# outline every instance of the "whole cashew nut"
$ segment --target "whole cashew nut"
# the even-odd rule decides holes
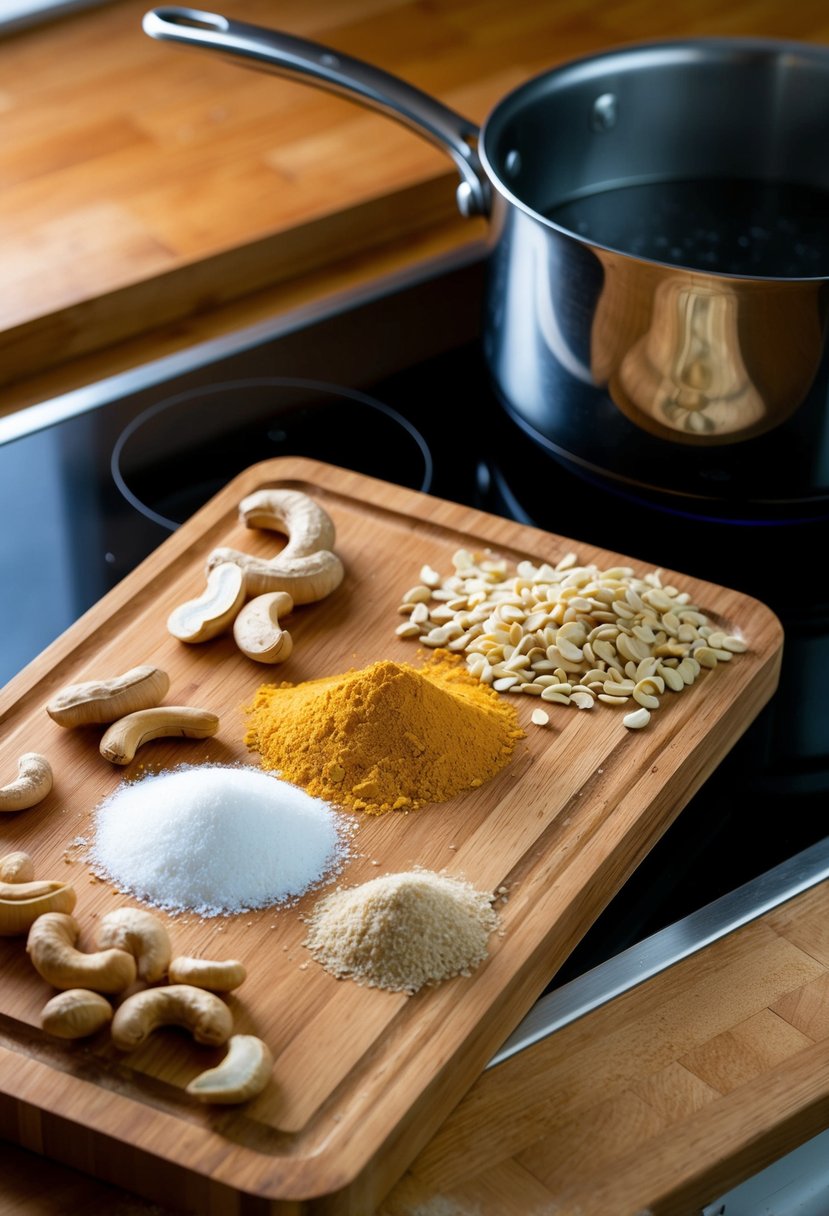
[[[234,1104],[246,1101],[261,1092],[269,1081],[273,1066],[273,1057],[269,1048],[261,1039],[251,1035],[234,1035],[229,1039],[227,1055],[217,1067],[202,1072],[187,1085],[187,1092],[205,1102],[225,1104]]]
[[[190,1030],[196,1042],[212,1046],[223,1045],[232,1033],[232,1013],[220,998],[207,991],[187,985],[177,984],[140,991],[128,997],[115,1012],[112,1025],[112,1040],[120,1050],[129,1051],[139,1047],[155,1029],[167,1025],[183,1027]]]
[[[0,857],[0,883],[28,883],[34,879],[34,864],[30,855],[22,851],[15,851]]]
[[[129,713],[158,705],[168,693],[170,683],[168,673],[151,665],[142,665],[131,669],[119,676],[104,680],[94,680],[68,685],[54,696],[46,706],[46,712],[58,725],[71,729],[82,725],[111,723]]]
[[[45,756],[34,752],[25,753],[19,758],[17,779],[0,788],[0,812],[11,812],[29,808],[41,802],[52,789],[53,781],[52,769],[48,760]]]
[[[324,549],[329,550],[333,548],[336,538],[335,526],[326,511],[305,493],[293,490],[265,489],[254,492],[243,499],[239,506],[239,519],[249,528],[275,530],[283,533],[290,539],[287,548],[292,556],[304,556]]]
[[[244,499],[239,506],[239,517],[245,526],[280,531],[288,536],[288,544],[275,558],[267,560],[230,548],[215,548],[208,557],[208,571],[225,562],[233,562],[244,570],[247,596],[254,596],[275,591],[288,592],[296,605],[314,602],[327,596],[342,582],[344,571],[341,561],[332,550],[335,539],[335,528],[329,515],[307,495],[299,491],[274,489],[257,491]]]
[[[260,595],[251,600],[241,609],[233,625],[233,635],[239,650],[249,658],[262,663],[274,664],[286,661],[293,649],[293,641],[289,632],[280,626],[279,617],[289,614],[293,608],[293,599],[287,592],[275,591]]]
[[[120,993],[130,986],[136,978],[136,965],[132,955],[120,949],[113,949],[87,954],[75,948],[81,929],[72,916],[59,913],[48,913],[41,916],[32,924],[27,941],[27,951],[38,973],[53,986],[60,989],[83,988],[102,993]]]
[[[13,883],[0,888],[0,936],[19,936],[29,932],[32,925],[46,913],[70,913],[74,909],[77,897],[74,888],[69,885],[58,882],[48,882],[44,884]],[[40,893],[20,896],[19,892],[28,886],[35,887],[46,887]],[[2,893],[11,886],[13,893],[8,897]]]
[[[211,960],[179,955],[170,962],[168,973],[171,982],[185,984],[218,992],[229,992],[240,986],[246,978],[247,972],[243,964],[237,960]]]
[[[127,952],[136,959],[138,978],[150,983],[160,980],[165,974],[172,956],[172,943],[166,927],[158,917],[142,909],[132,908],[119,908],[105,914],[100,920],[96,934],[95,943],[98,949],[116,948]]]
[[[209,711],[187,706],[161,706],[134,712],[115,722],[107,729],[100,742],[99,749],[102,756],[113,763],[123,765],[130,763],[138,750],[144,743],[160,737],[183,737],[201,739],[215,735],[219,726],[219,717]]]
[[[32,880],[23,881],[12,881],[6,880],[0,881],[0,900],[7,902],[27,902],[50,894],[63,887],[62,883],[52,880]]]
[[[100,994],[86,989],[74,988],[59,993],[48,1001],[41,1013],[41,1025],[48,1033],[64,1039],[76,1039],[90,1036],[112,1020],[113,1012],[110,1003]]]

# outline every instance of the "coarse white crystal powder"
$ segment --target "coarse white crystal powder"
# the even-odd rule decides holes
[[[224,915],[291,902],[339,870],[348,854],[348,824],[328,804],[262,770],[237,766],[183,766],[123,784],[98,806],[95,818],[95,838],[88,857],[94,871],[136,897],[170,912],[189,911],[204,917]]]

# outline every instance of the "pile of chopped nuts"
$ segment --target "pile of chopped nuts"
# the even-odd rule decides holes
[[[658,569],[637,577],[632,568],[620,566],[601,571],[596,565],[579,565],[577,555],[569,552],[555,565],[520,561],[511,575],[509,561],[462,549],[453,556],[454,573],[445,579],[428,565],[421,569],[420,582],[405,593],[398,610],[409,618],[396,629],[397,636],[417,640],[421,645],[465,653],[468,670],[497,691],[539,696],[542,701],[591,710],[597,700],[615,707],[635,706],[622,720],[632,729],[645,727],[666,689],[677,693],[694,683],[702,668],[713,668],[748,649],[744,639],[717,628],[683,591],[663,582]]]

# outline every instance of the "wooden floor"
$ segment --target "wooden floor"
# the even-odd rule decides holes
[[[656,1216],[686,1216],[829,1125],[829,885],[825,883],[484,1074],[379,1209],[377,1216],[630,1216],[646,1208]],[[64,1216],[67,1211],[107,1212],[110,1216],[167,1216],[170,1211],[6,1144],[0,1147],[0,1216]]]
[[[456,243],[481,236],[485,225],[460,220],[454,204],[455,170],[447,156],[396,123],[335,97],[202,52],[158,43],[142,33],[140,20],[151,0],[118,0],[0,40],[0,251],[4,288],[0,296],[0,383],[9,383],[145,331],[210,313],[229,302],[329,267],[366,250],[401,246],[448,225]],[[399,74],[478,123],[511,88],[561,61],[636,40],[699,35],[760,35],[829,42],[829,9],[823,0],[747,0],[735,6],[720,0],[608,0],[554,0],[282,0],[224,0],[219,10],[230,16],[316,38]]]

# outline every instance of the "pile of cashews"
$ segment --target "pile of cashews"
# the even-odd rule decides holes
[[[181,642],[193,644],[211,640],[231,629],[239,650],[252,660],[266,664],[282,663],[294,650],[291,635],[279,622],[297,606],[319,601],[335,590],[345,577],[341,559],[332,551],[336,536],[335,527],[328,513],[305,493],[296,490],[264,489],[247,496],[239,505],[239,519],[247,527],[281,532],[288,537],[288,543],[274,558],[266,560],[232,548],[214,548],[207,558],[206,586],[202,594],[177,606],[167,617],[167,630]]]
[[[35,880],[32,858],[22,851],[0,857],[0,936],[27,936],[26,950],[37,973],[58,991],[43,1007],[40,1024],[48,1033],[66,1040],[86,1039],[109,1025],[113,1044],[125,1053],[139,1048],[159,1027],[176,1026],[189,1030],[195,1042],[212,1047],[227,1046],[225,1057],[217,1066],[201,1072],[185,1087],[188,1094],[205,1103],[236,1104],[250,1100],[266,1087],[274,1064],[269,1047],[255,1035],[233,1033],[233,1013],[218,994],[236,990],[246,978],[246,969],[239,960],[215,960],[173,955],[172,939],[160,918],[145,910],[126,906],[108,912],[99,920],[92,953],[77,948],[82,928],[72,915],[77,897],[69,884]],[[149,985],[124,997],[114,1010],[109,998],[123,995],[137,981]]]
[[[180,641],[193,644],[207,641],[231,629],[239,650],[252,660],[269,665],[284,662],[293,652],[293,639],[279,622],[297,606],[318,601],[336,589],[345,577],[342,562],[333,551],[336,535],[334,523],[324,509],[301,490],[266,489],[249,494],[239,505],[239,517],[246,527],[268,529],[286,534],[289,542],[276,557],[267,561],[231,548],[215,548],[207,557],[206,588],[200,596],[179,605],[168,615],[167,630]],[[207,709],[186,705],[162,705],[171,683],[165,670],[145,663],[112,678],[69,684],[47,703],[47,713],[59,725],[70,729],[90,725],[108,726],[100,741],[100,753],[113,764],[128,765],[145,742],[161,737],[209,738],[218,732],[219,717]],[[0,787],[0,812],[16,812],[36,805],[45,799],[53,787],[53,772],[47,756],[30,751],[19,758],[17,778]]]
[[[105,914],[99,922],[92,953],[77,948],[82,929],[73,915],[77,894],[69,883],[35,879],[31,857],[22,851],[0,856],[0,936],[27,936],[27,952],[38,974],[59,991],[42,1009],[42,1027],[60,1039],[84,1039],[110,1025],[113,1044],[126,1052],[138,1048],[156,1028],[170,1024],[188,1029],[197,1043],[228,1048],[223,1062],[192,1079],[186,1091],[204,1102],[244,1103],[267,1086],[274,1059],[267,1045],[254,1035],[234,1034],[232,1012],[218,994],[231,992],[243,982],[246,968],[236,960],[215,961],[174,955],[164,922],[144,909],[122,908]],[[167,621],[168,632],[185,643],[202,643],[230,629],[241,653],[266,665],[286,661],[293,649],[292,637],[279,623],[295,606],[322,600],[339,586],[344,576],[343,564],[333,550],[336,529],[326,511],[301,491],[270,489],[250,494],[239,504],[239,518],[248,527],[284,532],[289,542],[274,559],[264,560],[232,548],[216,548],[208,555],[204,593],[172,610]],[[45,707],[48,714],[60,727],[106,726],[98,749],[112,764],[127,765],[146,741],[161,737],[207,738],[218,732],[218,716],[198,707],[161,704],[171,687],[168,674],[148,663],[111,678],[71,684],[58,691]],[[53,789],[53,772],[47,756],[29,751],[19,758],[17,778],[0,787],[0,812],[16,812],[40,804]],[[124,997],[114,1010],[109,998],[121,996],[139,980],[149,986]]]
[[[150,665],[140,665],[112,678],[70,684],[58,692],[47,704],[46,713],[60,726],[69,729],[92,725],[108,726],[99,743],[100,754],[112,763],[123,766],[131,762],[142,744],[160,737],[182,737],[200,739],[215,736],[219,727],[219,716],[207,710],[187,705],[161,705],[170,687],[169,675],[161,669]],[[36,752],[28,752],[19,757],[17,778],[0,787],[0,812],[15,812],[30,808],[42,802],[52,790],[54,781],[52,766],[46,756]]]

